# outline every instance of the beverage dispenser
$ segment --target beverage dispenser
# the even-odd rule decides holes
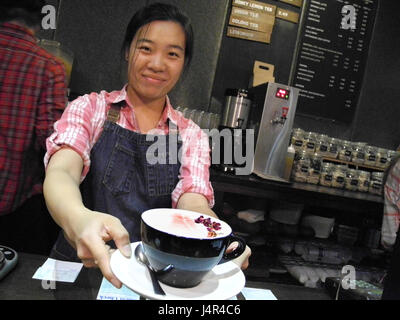
[[[221,161],[219,167],[224,172],[236,173],[238,168],[245,166],[246,164],[236,162],[235,154],[235,150],[244,150],[246,142],[246,131],[248,119],[252,103],[252,96],[247,89],[239,88],[228,88],[225,92],[225,102],[224,109],[220,124],[218,128],[220,132],[228,130],[231,133],[223,137],[225,143],[221,143],[219,149]],[[229,150],[225,149],[225,146],[232,146]]]
[[[255,129],[256,144],[252,172],[262,178],[284,182],[288,182],[284,175],[286,158],[290,140],[296,109],[299,89],[289,86],[277,83],[266,83],[248,90],[253,95],[254,103],[248,127]]]

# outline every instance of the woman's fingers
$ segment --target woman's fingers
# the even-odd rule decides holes
[[[110,247],[106,245],[101,237],[97,237],[93,236],[91,241],[86,244],[88,249],[92,255],[92,259],[88,260],[82,260],[85,266],[85,262],[91,267],[99,267],[104,277],[116,287],[119,288],[123,285],[119,280],[113,273],[111,269],[110,262]]]
[[[105,226],[105,228],[110,237],[113,239],[116,246],[126,258],[130,258],[132,254],[130,241],[129,236],[129,234],[126,229],[122,226],[121,222],[117,219],[111,219]]]

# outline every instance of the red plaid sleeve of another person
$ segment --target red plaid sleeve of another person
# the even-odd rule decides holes
[[[0,94],[0,208],[0,214],[5,214],[14,210],[26,200],[33,195],[41,192],[42,178],[38,172],[43,169],[43,163],[39,169],[40,161],[36,159],[42,154],[40,150],[45,150],[45,140],[51,133],[54,122],[59,119],[66,105],[66,83],[65,70],[63,64],[37,45],[34,37],[28,30],[13,24],[5,23],[0,26],[0,77],[1,81]]]

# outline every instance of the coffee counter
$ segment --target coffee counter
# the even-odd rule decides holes
[[[56,289],[43,289],[41,280],[31,279],[37,269],[46,261],[47,257],[38,255],[23,253],[19,253],[19,260],[17,266],[13,271],[0,281],[0,300],[95,300],[99,290],[102,279],[102,275],[99,269],[88,269],[83,267],[77,279],[74,283],[68,283],[56,282]],[[263,282],[249,282],[245,283],[247,287],[270,289],[278,300],[328,300],[331,298],[324,289],[315,289],[305,288],[301,286],[277,284],[271,284]]]

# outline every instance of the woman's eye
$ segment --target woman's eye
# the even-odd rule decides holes
[[[147,52],[150,52],[150,48],[146,46],[141,46],[140,45],[139,50]]]
[[[175,52],[171,52],[168,54],[172,57],[180,58],[179,57],[181,56],[177,53]]]

